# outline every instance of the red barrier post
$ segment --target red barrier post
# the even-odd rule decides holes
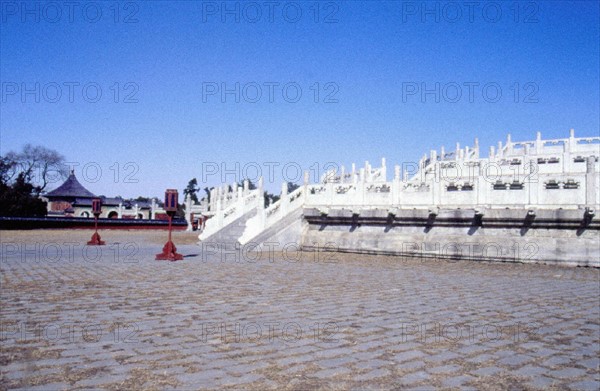
[[[92,201],[92,213],[94,214],[95,224],[95,232],[92,236],[90,241],[87,242],[87,245],[104,245],[106,242],[102,241],[100,236],[98,233],[98,218],[101,213],[102,201],[98,198],[93,198]]]
[[[176,189],[167,189],[165,193],[165,201],[164,208],[168,216],[169,221],[168,232],[168,242],[164,245],[162,253],[156,255],[156,260],[162,260],[175,261],[183,259],[183,255],[177,253],[176,247],[172,241],[172,220],[177,210],[178,192]]]

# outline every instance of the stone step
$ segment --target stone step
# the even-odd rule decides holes
[[[236,244],[243,233],[245,229],[246,223],[249,219],[256,215],[256,210],[253,210],[245,214],[204,240],[201,242],[208,243],[217,243],[222,244],[227,246]]]

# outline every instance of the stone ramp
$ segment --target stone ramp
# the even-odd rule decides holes
[[[247,243],[247,246],[255,246],[272,248],[280,250],[290,246],[296,245],[299,250],[303,231],[309,225],[304,221],[303,214],[303,207],[296,210],[289,213],[283,218],[270,227],[266,229]]]
[[[235,247],[238,243],[238,239],[240,238],[244,231],[248,220],[256,215],[257,211],[254,209],[243,215],[207,238],[201,241],[201,244],[219,244],[220,248],[229,249],[235,249]]]

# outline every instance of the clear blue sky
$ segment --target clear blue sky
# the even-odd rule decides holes
[[[428,10],[421,9],[423,2],[280,2],[272,11],[265,2],[226,2],[227,10],[221,9],[222,2],[148,1],[79,3],[73,10],[65,3],[2,2],[0,70],[2,85],[0,154],[19,149],[26,143],[40,144],[61,152],[69,162],[80,163],[76,171],[85,186],[96,194],[131,196],[162,196],[165,187],[183,188],[193,176],[201,180],[203,162],[251,167],[255,161],[267,175],[266,162],[278,162],[275,181],[266,187],[278,193],[284,163],[295,163],[304,169],[323,167],[328,163],[376,162],[386,156],[390,172],[393,164],[417,160],[424,152],[443,146],[470,145],[476,136],[485,150],[512,133],[514,140],[534,139],[536,130],[549,138],[567,137],[571,127],[582,137],[599,134],[599,70],[600,4],[596,1],[482,2],[472,10],[465,2],[427,2]],[[206,95],[211,87],[234,89],[240,82],[240,103],[233,94]],[[421,96],[421,87],[434,90],[439,82],[439,104],[434,93]],[[221,178],[212,175],[203,185],[216,185]],[[35,90],[39,82],[39,93],[22,94],[23,87]],[[95,167],[101,167],[103,176],[95,183]],[[294,86],[301,88],[302,95],[296,103]],[[274,96],[270,102],[268,83],[273,83]],[[95,93],[98,86],[103,93],[94,104]],[[87,178],[82,178],[82,166],[88,165]],[[257,84],[263,95],[255,102]],[[287,94],[284,98],[281,87],[289,83]],[[127,183],[126,174],[139,182]],[[497,87],[501,88],[501,97],[495,97]],[[121,174],[115,179],[117,163]],[[292,167],[287,177],[296,176]]]

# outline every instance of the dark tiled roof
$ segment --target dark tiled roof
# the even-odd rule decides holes
[[[84,198],[91,198],[95,197],[95,195],[83,187],[78,181],[72,171],[67,180],[60,186],[54,190],[49,192],[44,196],[49,197],[61,197]]]
[[[103,206],[115,206],[119,205],[120,199],[111,198],[107,198],[103,196],[99,196],[98,198],[100,198]],[[92,205],[92,198],[76,198],[74,202],[73,203],[74,206],[87,206],[91,207]]]
[[[124,201],[122,200],[124,199],[117,197],[102,197],[102,204],[104,205],[117,206]]]
[[[74,202],[73,203],[74,206],[92,206],[92,199],[88,198],[76,198]]]

